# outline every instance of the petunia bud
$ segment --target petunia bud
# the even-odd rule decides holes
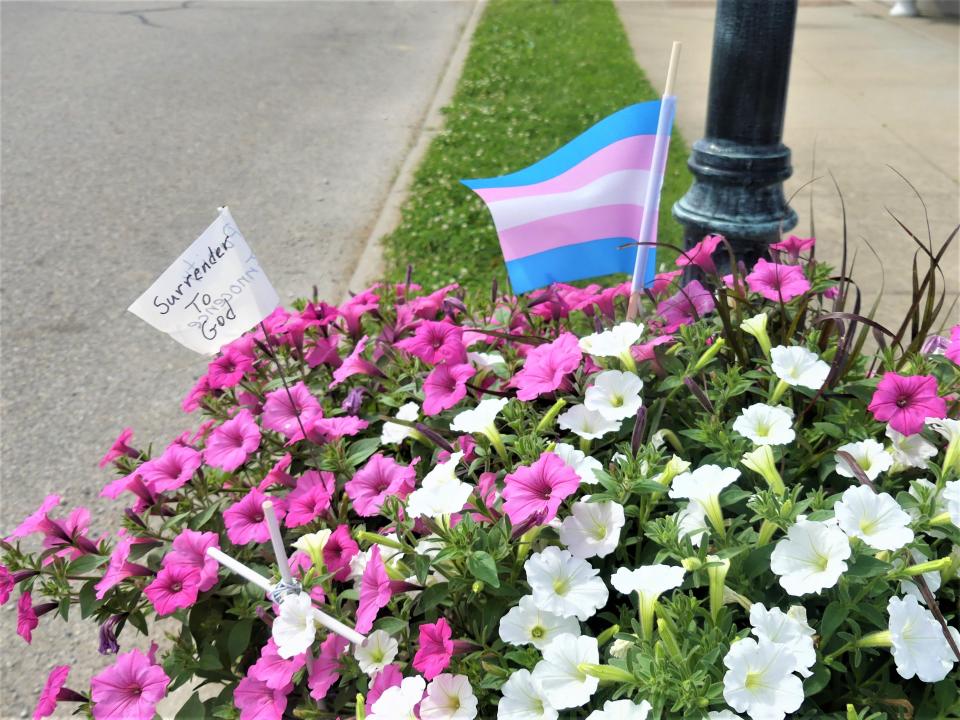
[[[710,608],[711,616],[716,623],[723,604],[725,580],[730,567],[730,563],[729,559],[722,559],[713,555],[708,555],[707,559],[711,564],[706,567],[709,580]]]
[[[689,469],[690,465],[688,461],[682,459],[676,455],[673,455],[662,472],[655,478],[655,481],[665,486],[669,486],[675,477],[679,474],[685,472]]]
[[[356,720],[366,720],[365,699],[363,693],[357,693],[355,700],[355,710]]]
[[[767,330],[767,316],[764,312],[753,317],[743,321],[740,326],[742,330],[756,338],[766,358],[770,358],[771,344]]]
[[[536,432],[538,435],[544,433],[549,429],[560,412],[566,404],[566,400],[561,398],[556,401],[539,422],[536,427]]]
[[[662,642],[668,653],[678,662],[682,662],[683,658],[670,622],[663,618],[658,618],[657,623],[657,628]]]
[[[697,361],[693,368],[693,372],[697,372],[707,365],[719,352],[725,346],[725,339],[721,337],[716,339],[712,344],[701,356]]]
[[[775,493],[782,496],[785,492],[785,487],[782,479],[776,467],[772,449],[767,445],[762,445],[751,451],[744,454],[741,460],[743,465],[761,475]]]
[[[917,576],[929,572],[939,572],[947,568],[951,565],[951,557],[945,557],[938,559],[924,562],[908,566],[902,569],[900,573],[912,576]]]
[[[636,679],[633,674],[623,669],[610,665],[603,665],[584,663],[580,663],[577,667],[578,671],[591,677],[597,678],[602,682],[610,682],[632,684],[636,684]]]
[[[619,632],[620,628],[618,624],[614,624],[609,627],[598,635],[597,638],[598,647],[602,647],[604,645]]]
[[[680,563],[683,568],[689,572],[696,571],[703,567],[702,561],[697,557],[691,556],[681,560]]]

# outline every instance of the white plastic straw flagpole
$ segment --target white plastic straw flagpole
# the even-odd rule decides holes
[[[245,565],[225,554],[218,549],[213,547],[207,549],[207,554],[228,569],[260,587],[267,593],[271,592],[274,587],[269,580]]]
[[[225,567],[260,587],[269,595],[276,588],[269,580],[255,571],[213,547],[207,549],[207,554]],[[317,620],[326,628],[355,644],[360,644],[366,639],[363,635],[320,610],[316,608]]]
[[[681,43],[674,40],[672,47],[665,87],[661,101],[650,172],[645,194],[639,237],[639,244],[632,280],[627,319],[632,320],[636,317],[639,306],[639,295],[645,284],[645,278],[650,250],[650,245],[644,243],[654,242],[654,224],[656,220],[669,141],[676,99],[673,90],[678,65]]]
[[[262,503],[262,508],[264,513],[268,528],[273,549],[282,581],[287,584],[292,584],[292,576],[290,571],[288,558],[283,543],[275,510],[272,502],[268,500]]]

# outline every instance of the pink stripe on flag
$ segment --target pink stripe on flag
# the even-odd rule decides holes
[[[626,138],[605,147],[587,158],[577,165],[555,177],[542,182],[523,186],[475,189],[474,191],[487,203],[502,200],[575,190],[607,174],[621,170],[633,169],[650,170],[655,139],[655,135],[639,135]]]
[[[622,204],[596,207],[569,213],[556,215],[499,232],[501,246],[505,260],[510,261],[556,248],[601,239],[622,237],[628,240],[635,239],[638,235],[644,209],[640,205]]]

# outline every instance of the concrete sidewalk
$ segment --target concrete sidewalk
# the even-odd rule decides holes
[[[789,90],[784,141],[793,152],[794,174],[786,186],[788,196],[814,176],[813,159],[816,145],[816,176],[834,173],[846,201],[848,235],[857,254],[854,275],[865,295],[864,312],[884,281],[884,299],[876,317],[887,325],[900,319],[909,305],[912,257],[916,246],[884,209],[889,207],[923,241],[927,236],[922,207],[911,190],[887,165],[896,168],[916,186],[928,206],[935,247],[944,241],[960,219],[960,197],[958,89],[958,26],[956,20],[888,17],[889,5],[874,1],[800,0]],[[703,136],[712,49],[714,3],[697,1],[618,0],[618,8],[639,63],[655,86],[662,88],[672,40],[684,43],[677,84],[679,126],[690,144]],[[818,257],[839,266],[841,253],[841,211],[832,183],[828,175],[812,186]],[[960,238],[956,239],[943,263],[949,293],[946,304],[957,298],[960,278]],[[810,230],[810,189],[803,190],[792,203],[801,219],[794,233],[807,236]],[[884,269],[866,246],[865,240],[878,252]],[[950,319],[955,323],[960,314],[954,307]]]

